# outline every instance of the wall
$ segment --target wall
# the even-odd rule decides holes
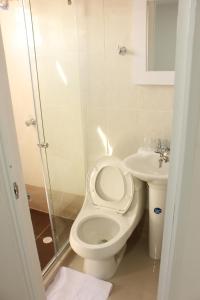
[[[78,46],[75,7],[69,6],[65,0],[60,0],[58,4],[56,1],[50,2],[46,0],[43,1],[31,0],[31,7],[33,18],[33,23],[39,81],[44,128],[46,140],[49,144],[47,155],[50,179],[52,190],[65,192],[80,195],[84,194],[84,189],[85,183],[84,178],[85,174],[84,167],[84,150],[80,98],[79,81]]]
[[[79,0],[73,1],[71,6],[67,5],[66,1],[54,2],[32,0],[33,22],[34,26],[43,114],[46,138],[50,146],[47,152],[49,163],[51,181],[53,189],[73,193],[84,194],[84,141],[87,170],[97,159],[106,154],[118,156],[122,158],[136,151],[143,143],[144,137],[154,137],[169,138],[171,131],[173,92],[174,88],[170,86],[137,86],[133,84],[132,78],[134,73],[133,64],[134,47],[133,40],[133,0]],[[118,45],[126,46],[130,52],[125,56],[119,56],[118,51]],[[13,73],[13,78],[17,77]]]
[[[77,5],[78,23],[79,21],[80,60],[82,67],[80,71],[81,81],[84,82],[81,88],[81,93],[85,106],[86,143],[87,163],[87,167],[91,167],[100,156],[112,154],[121,158],[123,158],[135,152],[143,143],[144,138],[153,137],[170,138],[174,86],[140,86],[134,85],[132,79],[133,73],[138,71],[133,69],[133,57],[134,53],[133,32],[133,0],[79,0]],[[118,45],[127,47],[129,53],[125,56],[119,56],[118,51]],[[88,42],[85,44],[85,37]]]
[[[57,191],[80,195],[84,195],[84,178],[85,174],[84,169],[84,160],[83,137],[81,118],[81,110],[79,89],[78,66],[77,28],[74,10],[74,6],[68,6],[66,2],[61,0],[58,6],[55,2],[31,0],[33,23],[37,62],[45,138],[49,145],[47,152],[47,156],[51,186],[53,191]],[[25,120],[30,116],[34,116],[33,102],[29,69],[25,30],[23,19],[22,7],[20,2],[10,2],[9,10],[5,11],[1,11],[1,15],[4,41],[14,112],[22,161],[23,165],[25,182],[31,185],[42,186],[41,169],[41,163],[37,144],[38,142],[36,132],[33,127],[27,128],[24,124]],[[62,197],[60,193],[58,197]]]

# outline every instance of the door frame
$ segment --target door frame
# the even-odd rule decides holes
[[[200,96],[198,62],[200,62],[200,51],[197,51],[200,44],[199,35],[200,37],[200,28],[199,24],[200,14],[200,0],[179,0],[179,6],[177,36],[176,63],[175,88],[175,98],[174,109],[171,156],[165,215],[163,242],[158,291],[158,300],[169,300],[170,291],[172,284],[173,265],[175,261],[175,244],[178,237],[178,223],[181,218],[181,208],[184,204],[184,198],[191,187],[190,183],[193,176],[194,166],[193,162],[198,133],[198,123],[200,119],[200,107],[199,94]]]
[[[45,190],[47,204],[49,213],[49,217],[51,228],[53,240],[55,255],[59,252],[56,241],[56,227],[53,215],[54,215],[53,199],[52,192],[48,160],[47,155],[47,151],[46,147],[41,147],[42,144],[49,144],[46,140],[44,127],[44,123],[41,98],[39,78],[38,70],[37,55],[35,45],[35,38],[33,22],[33,18],[31,4],[31,0],[21,0],[22,10],[23,8],[24,23],[26,35],[27,47],[27,53],[29,62],[30,74],[32,89],[34,110],[36,122],[37,135],[38,139],[38,145],[40,153],[43,174],[43,178]],[[52,259],[43,271],[43,275],[52,263],[53,261]]]
[[[177,224],[179,217],[179,207],[181,198],[186,189],[185,182],[191,175],[192,171],[189,164],[190,160],[186,161],[194,152],[196,140],[197,123],[200,117],[200,113],[198,97],[194,97],[193,92],[195,88],[195,72],[192,58],[194,53],[194,42],[198,42],[198,38],[200,31],[196,24],[197,16],[197,12],[200,9],[199,0],[180,0],[179,11],[177,49],[176,72],[176,86],[172,142],[171,158],[165,221],[160,273],[158,293],[158,300],[169,300],[170,281],[174,256]],[[12,231],[9,235],[17,240],[17,245],[18,253],[13,252],[12,255],[18,254],[21,259],[21,271],[26,281],[26,287],[31,299],[36,300],[45,300],[40,268],[27,201],[20,163],[20,158],[18,149],[10,96],[9,91],[5,60],[1,35],[0,37],[0,108],[0,143],[1,147],[0,156],[0,172],[1,180],[4,184],[0,186],[0,194],[3,195],[4,203],[8,211],[13,224]],[[13,189],[13,182],[17,182],[21,196],[16,201]],[[1,234],[7,233],[7,223],[5,227],[0,229]],[[200,60],[200,53],[197,53],[195,58]],[[5,267],[13,268],[7,263]],[[3,247],[7,245],[0,245]]]
[[[11,280],[12,276],[10,273],[10,278],[6,277],[9,280],[4,279],[0,281],[0,294],[5,300],[10,299],[13,289],[15,290],[15,299],[45,300],[45,297],[42,276],[36,246],[25,187],[21,166],[14,120],[13,116],[10,92],[9,87],[2,37],[0,31],[0,202],[1,208],[0,215],[1,219],[5,218],[4,225],[0,227],[1,245],[1,253],[4,253],[4,259],[0,256],[1,265],[1,269],[5,269],[8,273],[13,272],[18,269],[20,272],[20,276],[15,276],[13,283]],[[18,198],[14,193],[14,184],[18,191]],[[9,247],[12,240],[13,242],[13,247]]]

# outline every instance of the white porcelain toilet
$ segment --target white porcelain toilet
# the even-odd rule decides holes
[[[126,168],[122,161],[116,158],[111,157],[107,157],[99,161],[89,174],[87,178],[86,187],[86,194],[83,206],[72,226],[70,234],[70,243],[73,250],[80,256],[84,258],[84,271],[98,278],[104,279],[108,279],[112,277],[116,271],[125,251],[127,239],[128,239],[139,222],[142,216],[144,209],[144,183],[133,177]]]

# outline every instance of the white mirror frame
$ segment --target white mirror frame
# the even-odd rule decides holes
[[[147,68],[147,31],[146,33],[147,27],[147,0],[134,0],[134,46],[133,44],[134,50],[134,74],[133,79],[135,84],[146,85],[174,85],[175,71],[148,71]]]

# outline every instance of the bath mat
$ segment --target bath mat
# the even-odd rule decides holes
[[[47,300],[104,300],[108,299],[108,297],[112,288],[112,283],[101,280],[87,274],[82,273],[66,267],[61,267],[58,272],[54,280],[47,289],[46,294]]]

